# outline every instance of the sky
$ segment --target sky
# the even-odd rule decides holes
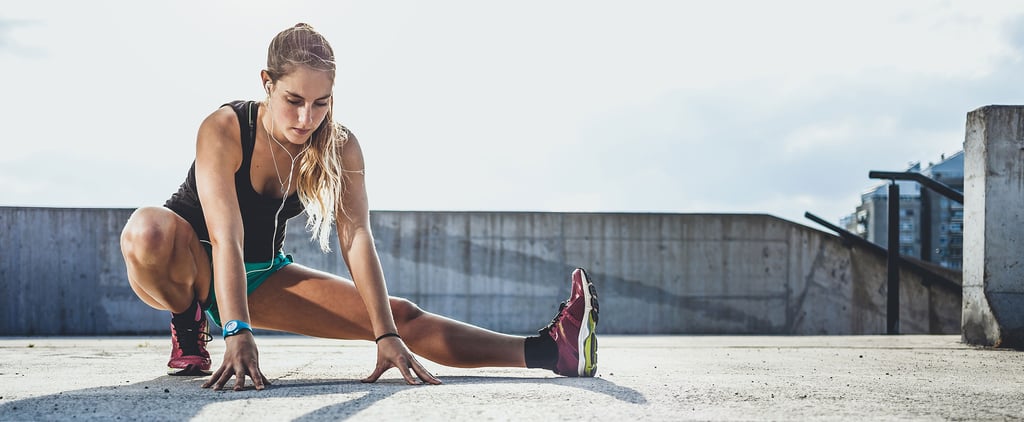
[[[989,104],[1024,104],[1024,1],[500,1],[220,1],[7,1],[0,10],[0,70],[4,94],[0,106],[0,206],[89,207],[134,207],[162,204],[181,184],[193,159],[196,131],[201,120],[224,102],[265,97],[259,78],[271,37],[298,22],[310,23],[330,40],[339,59],[335,88],[335,118],[356,133],[364,151],[371,210],[717,213],[766,213],[809,226],[805,211],[834,222],[855,209],[862,193],[881,182],[867,178],[870,170],[903,171],[913,162],[935,162],[963,148],[966,113]]]

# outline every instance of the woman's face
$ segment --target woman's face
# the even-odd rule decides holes
[[[304,144],[313,132],[323,121],[331,105],[333,83],[328,72],[298,65],[289,73],[281,77],[275,82],[269,82],[269,116],[272,121],[273,134],[276,139],[296,144]]]

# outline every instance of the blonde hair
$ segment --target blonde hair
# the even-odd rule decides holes
[[[307,148],[300,161],[297,191],[308,217],[306,228],[311,231],[313,240],[317,240],[322,251],[330,251],[329,241],[332,221],[337,211],[342,208],[338,200],[345,187],[343,177],[346,173],[342,166],[341,157],[342,149],[348,140],[349,130],[333,120],[333,95],[325,118],[309,138]],[[333,85],[336,66],[333,50],[327,40],[310,25],[299,23],[279,33],[271,41],[268,51],[266,71],[273,82],[293,71],[299,65],[306,66],[312,69],[327,72]]]

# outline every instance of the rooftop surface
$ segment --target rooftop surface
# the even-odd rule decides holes
[[[163,376],[170,348],[169,337],[0,338],[0,420],[340,420],[612,420],[1016,420],[1024,416],[1024,352],[962,345],[958,336],[600,336],[598,377],[591,379],[563,378],[544,370],[496,368],[460,369],[425,363],[445,384],[438,386],[406,386],[394,369],[373,385],[358,382],[372,371],[376,348],[369,342],[324,340],[297,336],[268,335],[257,337],[263,371],[274,384],[264,391],[212,391],[199,388],[203,378]],[[217,339],[209,346],[216,366],[223,352],[223,342]]]

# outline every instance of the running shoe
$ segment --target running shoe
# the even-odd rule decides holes
[[[169,375],[195,376],[211,374],[211,359],[205,345],[213,339],[209,333],[207,317],[200,307],[196,306],[197,310],[193,319],[185,318],[185,321],[176,321],[172,318],[171,328],[172,338],[172,349],[167,371]]]
[[[595,331],[598,320],[598,302],[595,288],[584,269],[578,268],[571,273],[572,286],[569,299],[560,304],[558,313],[549,325],[540,331],[541,335],[547,334],[555,341],[558,351],[558,357],[554,372],[560,375],[571,377],[593,377],[597,370],[597,340]]]

